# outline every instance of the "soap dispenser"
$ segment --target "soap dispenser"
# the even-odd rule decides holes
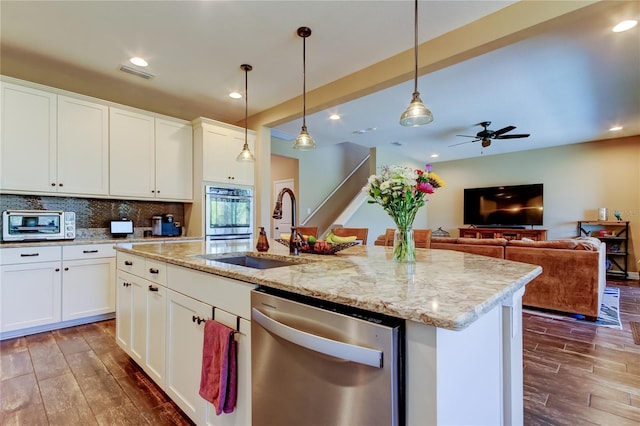
[[[256,250],[260,252],[267,252],[269,249],[269,245],[266,233],[264,229],[264,227],[260,227],[260,231],[256,247]]]

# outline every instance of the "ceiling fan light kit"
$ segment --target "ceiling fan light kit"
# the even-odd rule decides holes
[[[411,101],[408,107],[401,116],[400,123],[403,126],[418,126],[428,124],[432,122],[434,118],[432,113],[424,104],[420,97],[420,93],[418,91],[418,0],[414,0],[414,90]]]
[[[237,156],[236,161],[241,162],[255,162],[255,157],[251,152],[248,143],[248,127],[247,129],[248,121],[248,72],[252,70],[252,66],[247,64],[243,64],[239,67],[245,72],[245,105],[244,142],[243,148],[239,155]]]
[[[306,38],[311,35],[311,29],[307,27],[299,27],[297,31],[298,36],[303,39],[303,119],[301,131],[296,140],[292,148],[303,151],[315,149],[316,147],[315,142],[308,132],[306,125]]]

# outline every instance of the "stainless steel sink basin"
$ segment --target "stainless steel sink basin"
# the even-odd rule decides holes
[[[284,260],[260,257],[255,257],[243,254],[244,255],[222,256],[219,254],[207,254],[205,255],[200,255],[194,256],[209,260],[224,263],[242,266],[257,269],[269,269],[279,267],[290,266],[306,262]]]

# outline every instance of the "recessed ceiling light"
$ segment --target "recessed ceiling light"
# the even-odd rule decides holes
[[[229,95],[229,97],[236,99],[238,99],[242,98],[242,95],[240,93],[236,92],[231,92]]]
[[[131,59],[130,57],[130,62],[135,65],[142,67],[144,67],[148,66],[148,62],[142,58],[140,57],[132,57]]]
[[[635,20],[625,20],[613,27],[612,31],[615,32],[623,32],[629,30],[633,28],[639,23]]]
[[[439,156],[440,155],[436,153],[434,153],[429,157],[434,158],[438,158]]]
[[[339,120],[341,118],[339,114],[331,114],[329,117],[330,120]]]
[[[610,128],[609,131],[619,131],[623,129],[623,127],[621,126],[614,126]]]

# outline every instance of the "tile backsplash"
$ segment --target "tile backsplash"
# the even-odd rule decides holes
[[[98,199],[6,194],[1,194],[0,199],[0,211],[9,210],[51,210],[72,211],[76,213],[76,226],[77,230],[88,229],[103,230],[107,233],[110,226],[110,221],[125,218],[132,219],[135,228],[150,228],[152,215],[173,214],[175,222],[184,223],[184,204],[179,202],[172,202]]]

